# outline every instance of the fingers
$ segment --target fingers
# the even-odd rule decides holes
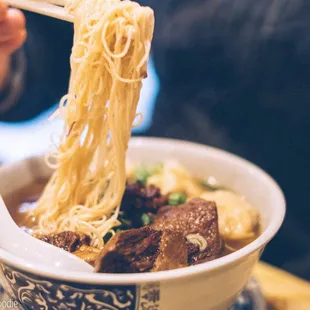
[[[10,8],[8,11],[7,16],[7,20],[8,20],[12,23],[10,24],[15,24],[16,27],[21,28],[25,28],[26,21],[25,18],[24,14],[19,10],[14,8]]]
[[[6,3],[0,2],[0,22],[4,20],[6,17],[8,9],[8,7]]]
[[[25,17],[23,13],[19,10],[15,9],[8,9],[6,5],[0,2],[0,54],[9,54],[13,52],[21,46],[24,42],[26,38]]]
[[[22,30],[22,31],[18,33],[15,37],[11,39],[0,43],[0,54],[4,54],[9,55],[11,54],[22,46],[26,39],[27,34],[26,31],[27,30]]]
[[[19,36],[20,32],[25,30],[25,19],[23,14],[19,10],[13,9],[9,9],[11,10],[8,10],[6,18],[1,22],[0,23],[0,42],[3,42],[13,38]]]

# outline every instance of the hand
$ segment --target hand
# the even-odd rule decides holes
[[[0,55],[10,55],[16,50],[21,47],[24,42],[26,37],[25,18],[22,12],[16,9],[9,9],[6,3],[0,1]]]
[[[21,47],[24,42],[26,38],[25,18],[23,13],[20,10],[8,8],[7,4],[0,1],[0,91],[5,83],[7,75],[9,71],[10,63],[10,58],[11,54]]]

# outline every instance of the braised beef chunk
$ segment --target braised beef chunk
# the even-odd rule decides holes
[[[128,209],[139,209],[145,212],[150,212],[155,213],[159,208],[167,203],[167,197],[162,195],[161,194],[160,189],[153,185],[147,186],[137,183],[127,184],[122,204],[122,208],[125,212]]]
[[[188,266],[188,252],[186,239],[182,233],[174,232],[167,230],[163,232],[160,243],[159,254],[156,259],[154,266],[151,271],[159,271],[170,270],[184,267]]]
[[[149,186],[145,186],[139,183],[127,183],[121,206],[121,211],[119,217],[121,223],[120,230],[126,230],[132,228],[139,228],[143,226],[147,226],[151,224],[153,219],[154,215],[161,206],[167,204],[167,197],[162,195],[161,194],[160,189],[153,185]]]
[[[195,244],[191,242],[187,242],[188,256],[189,259],[188,260],[191,265],[192,263],[192,257],[194,257],[200,253],[200,249],[198,245],[199,244]]]
[[[160,209],[151,227],[158,230],[169,230],[182,233],[184,237],[191,235],[199,234],[201,236],[206,240],[207,247],[202,251],[196,245],[188,244],[189,258],[189,264],[196,264],[212,260],[220,256],[222,251],[223,245],[219,232],[217,210],[214,202],[205,201],[205,199],[195,198],[184,204],[177,206],[165,206]]]
[[[61,248],[69,252],[74,252],[78,250],[82,245],[90,245],[90,238],[84,234],[80,233],[76,233],[71,231],[65,231],[58,234],[50,234],[42,236],[39,237],[39,239],[57,247]]]
[[[159,253],[158,250],[162,233],[163,232],[155,230],[148,227],[145,227],[137,229],[133,229],[121,232],[113,236],[105,246],[99,255],[95,264],[96,272],[117,273],[124,273],[145,272],[151,270]]]
[[[187,259],[188,253],[186,244],[186,240],[182,234],[169,232],[158,231],[146,226],[146,227],[124,231],[112,237],[101,252],[96,261],[95,266],[96,272],[115,273],[130,273],[165,270],[178,268],[187,266]]]

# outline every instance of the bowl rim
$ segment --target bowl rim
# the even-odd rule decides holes
[[[269,224],[259,237],[241,249],[235,252],[214,260],[194,266],[189,266],[184,268],[153,273],[112,274],[98,273],[90,273],[60,270],[42,265],[35,265],[0,249],[0,262],[17,269],[22,272],[29,273],[39,277],[52,279],[58,281],[62,281],[76,283],[109,285],[129,285],[154,282],[159,282],[193,276],[202,273],[209,272],[234,263],[261,249],[273,238],[280,228],[283,222],[286,210],[286,204],[284,195],[280,187],[270,175],[254,164],[240,157],[226,151],[206,145],[175,139],[148,137],[132,137],[130,143],[135,148],[148,145],[161,145],[162,147],[173,144],[177,148],[189,148],[208,153],[209,156],[215,156],[221,160],[229,161],[247,170],[248,173],[255,174],[272,189],[277,200],[274,205],[277,210],[277,217],[272,218]]]

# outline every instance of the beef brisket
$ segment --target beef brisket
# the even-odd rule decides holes
[[[112,237],[101,252],[97,259],[95,266],[96,272],[117,273],[129,273],[168,270],[187,266],[188,251],[186,244],[186,240],[182,234],[168,231],[163,232],[146,226],[146,227],[124,231]]]
[[[188,244],[189,258],[189,264],[196,264],[212,260],[220,256],[223,248],[223,243],[219,233],[217,211],[215,203],[198,198],[195,198],[184,204],[179,206],[166,206],[161,208],[155,218],[152,228],[162,231],[168,230],[181,233],[186,237],[189,235],[198,235],[203,237],[206,242],[206,247],[202,252],[196,245]]]
[[[137,183],[127,183],[122,203],[122,210],[127,211],[125,210],[132,209],[142,210],[142,212],[150,212],[155,213],[159,208],[167,203],[167,197],[162,195],[160,189],[153,185],[145,186],[141,184]]]
[[[80,233],[76,233],[71,231],[66,231],[56,234],[49,234],[37,237],[39,239],[50,244],[63,249],[71,253],[76,251],[83,245],[90,245],[90,238],[84,234]]]

